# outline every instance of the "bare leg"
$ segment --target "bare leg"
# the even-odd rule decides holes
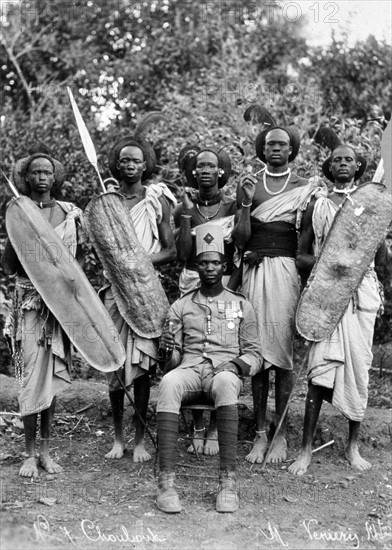
[[[361,422],[349,420],[349,437],[345,452],[346,457],[352,467],[356,468],[362,471],[369,470],[371,467],[371,463],[362,458],[359,453],[358,446],[358,438],[360,427]]]
[[[150,384],[149,375],[148,374],[138,377],[134,382],[134,391],[135,407],[145,422],[146,422],[149,398],[150,394]],[[145,450],[144,430],[144,426],[138,415],[136,413],[136,425],[134,446],[133,455],[133,462],[145,462],[151,459],[151,455]]]
[[[289,466],[288,471],[295,475],[301,476],[305,474],[311,461],[312,455],[312,447],[313,437],[320,411],[322,403],[324,397],[325,389],[319,386],[309,383],[306,401],[302,445],[299,456],[293,464]]]
[[[37,414],[33,414],[22,417],[24,428],[25,437],[26,453],[28,454],[28,458],[24,462],[21,468],[20,467],[19,475],[23,477],[29,477],[38,478],[38,460],[36,456],[36,451],[35,446],[36,442]]]
[[[58,464],[50,457],[49,453],[49,449],[50,429],[53,421],[56,403],[56,397],[54,397],[52,402],[49,408],[41,412],[41,424],[40,431],[41,435],[40,448],[40,464],[49,474],[58,473],[62,472],[62,467]]]
[[[252,389],[254,412],[256,427],[256,434],[252,450],[245,458],[248,462],[255,463],[262,463],[268,442],[265,427],[267,407],[269,383],[269,369],[266,369],[252,377]]]
[[[211,456],[219,454],[219,448],[218,435],[216,415],[216,411],[211,411],[209,425],[207,430],[206,439],[204,447],[204,454]]]
[[[282,369],[275,367],[276,374],[275,381],[275,404],[277,423],[279,421],[282,415],[293,386],[293,378],[292,371]],[[285,418],[277,435],[267,462],[278,463],[286,460],[287,452],[286,427],[287,425],[287,413]]]
[[[109,391],[110,403],[111,401],[112,414],[114,425],[115,434],[114,443],[112,448],[110,452],[105,455],[106,458],[114,459],[115,458],[120,459],[123,455],[125,450],[125,442],[123,428],[124,400],[124,390],[116,390],[114,391]]]
[[[204,443],[205,430],[203,420],[203,410],[192,410],[192,414],[194,427],[193,443],[198,453],[203,453]],[[193,445],[192,444],[188,447],[187,452],[191,454],[195,452]]]

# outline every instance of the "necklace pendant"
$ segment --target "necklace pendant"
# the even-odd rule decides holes
[[[201,210],[199,204],[196,203],[196,208],[200,215],[207,221],[214,218],[218,213],[220,209],[221,205],[221,201],[220,200],[217,209],[210,215],[205,215]],[[208,206],[207,204],[206,206]]]

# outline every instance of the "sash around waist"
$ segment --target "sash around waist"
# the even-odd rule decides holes
[[[297,249],[297,233],[294,225],[290,223],[282,221],[263,223],[251,217],[251,237],[247,244],[246,250],[256,252],[262,256],[273,257],[277,257],[282,256],[295,258]]]

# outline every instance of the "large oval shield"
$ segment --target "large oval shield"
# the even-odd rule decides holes
[[[366,271],[370,265],[381,242],[392,220],[392,201],[390,188],[377,183],[367,183],[351,193],[337,213],[299,302],[296,314],[297,331],[307,339],[313,341],[321,341],[332,334],[348,306],[350,300],[359,286]]]
[[[92,242],[105,271],[106,276],[112,286],[113,295],[120,313],[127,323],[139,336],[149,338],[160,337],[169,308],[167,297],[152,263],[147,253],[141,245],[135,232],[125,200],[120,194],[113,192],[108,192],[92,199],[86,209],[85,213],[89,236]]]
[[[20,196],[9,203],[6,213],[6,225],[8,236],[23,267],[34,286],[42,297],[43,301],[58,321],[74,346],[92,367],[103,372],[116,371],[125,362],[125,351],[110,316],[76,260],[72,255],[48,221],[42,215],[37,205],[26,196]]]

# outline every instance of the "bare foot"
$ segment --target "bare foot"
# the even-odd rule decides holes
[[[50,457],[49,454],[41,454],[40,457],[39,462],[42,468],[46,470],[49,474],[53,474],[62,472],[63,468]]]
[[[195,453],[194,447],[194,445],[198,453],[202,454],[203,452],[204,445],[205,429],[201,429],[199,430],[194,432],[192,439],[193,441],[193,445],[190,445],[187,450],[188,453],[193,454]]]
[[[311,450],[307,451],[302,450],[299,455],[295,462],[288,467],[288,471],[294,475],[301,476],[305,474],[311,462],[312,454]]]
[[[362,458],[356,445],[352,447],[346,447],[345,454],[347,459],[352,467],[362,471],[365,471],[371,469],[371,463]]]
[[[203,451],[205,455],[213,456],[218,454],[219,452],[218,433],[216,428],[215,430],[211,431],[207,430],[206,438],[204,446],[204,451]]]
[[[39,477],[38,470],[38,459],[35,457],[28,457],[24,462],[21,468],[20,467],[19,475],[23,477],[27,477],[36,479]]]
[[[112,448],[110,452],[105,455],[105,458],[114,459],[118,459],[122,458],[126,449],[123,441],[115,440]]]
[[[262,463],[266,450],[268,443],[266,433],[256,434],[252,450],[245,458],[246,461],[253,463]]]
[[[142,463],[151,460],[151,456],[146,450],[144,440],[137,445],[134,446],[133,455],[133,461],[136,463]]]
[[[283,435],[279,434],[276,439],[270,453],[268,458],[268,462],[275,463],[279,463],[286,460],[287,454],[287,443],[286,439]]]

